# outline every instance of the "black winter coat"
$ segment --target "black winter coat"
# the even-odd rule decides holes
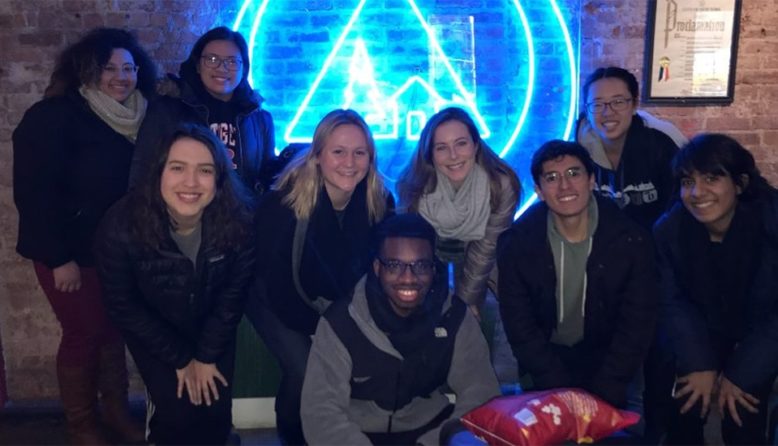
[[[345,209],[341,226],[324,187],[320,192],[316,208],[310,218],[301,260],[299,275],[302,287],[310,299],[321,297],[333,301],[350,296],[355,285],[366,272],[370,262],[370,242],[373,225],[369,222],[366,200],[366,181],[362,181],[357,187],[349,203]],[[307,335],[314,334],[320,315],[303,300],[294,285],[292,273],[292,247],[297,220],[292,210],[282,203],[283,193],[278,190],[264,195],[257,209],[257,278],[251,298],[272,310],[287,327]],[[393,198],[387,193],[387,214],[394,210]]]
[[[48,98],[33,105],[26,113],[13,134],[13,186],[14,198],[19,214],[19,229],[17,250],[23,257],[38,261],[52,269],[74,260],[79,266],[92,266],[94,262],[92,253],[93,237],[101,218],[111,205],[125,194],[134,144],[115,131],[92,111],[86,101],[76,91],[63,96]]]
[[[118,202],[106,215],[98,232],[95,251],[106,310],[122,332],[128,344],[142,348],[161,361],[178,369],[184,367],[192,358],[207,363],[215,363],[234,341],[237,325],[243,313],[247,285],[253,274],[254,252],[250,239],[237,250],[226,250],[215,247],[209,232],[220,229],[203,226],[201,246],[197,256],[196,268],[179,249],[171,237],[166,238],[160,247],[150,248],[131,234],[131,208],[134,196],[131,194]]]
[[[640,367],[650,345],[656,324],[658,295],[653,246],[648,233],[621,213],[610,200],[598,197],[599,219],[586,269],[587,281],[584,321],[584,339],[574,347],[588,351],[588,363],[577,365],[593,371],[587,389],[617,406],[625,406],[628,385]],[[538,389],[571,386],[571,374],[553,349],[550,340],[557,323],[556,277],[553,255],[547,236],[547,204],[540,202],[531,207],[500,239],[498,253],[500,309],[507,337],[522,370],[529,373]]]
[[[130,172],[130,188],[134,188],[144,180],[159,153],[159,144],[184,122],[196,123],[208,126],[209,118],[209,109],[187,82],[179,81],[180,91],[177,96],[162,96],[150,104],[145,119],[140,129]],[[254,91],[242,97],[237,96],[239,90],[235,90],[236,95],[231,102],[236,104],[239,109],[237,120],[238,134],[238,146],[233,161],[237,166],[236,172],[246,187],[257,195],[265,191],[260,173],[264,162],[275,157],[274,125],[270,113],[260,108],[260,98]]]
[[[688,258],[696,254],[684,253],[684,238],[690,236],[681,230],[683,218],[693,218],[679,202],[657,222],[654,232],[658,252],[662,303],[660,327],[667,332],[675,356],[678,373],[684,375],[694,371],[721,370],[727,378],[744,391],[754,394],[774,379],[778,371],[778,213],[778,191],[773,191],[770,196],[758,205],[761,209],[763,233],[758,265],[746,296],[745,308],[744,335],[732,353],[722,365],[712,343],[715,334],[706,316],[716,313],[720,304],[718,296],[701,296],[691,278]]]

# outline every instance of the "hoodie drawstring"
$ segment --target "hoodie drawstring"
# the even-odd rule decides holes
[[[564,279],[565,257],[564,241],[560,241],[560,263],[559,286],[559,300],[558,323],[562,323],[564,316],[564,304],[565,300],[564,295]],[[587,295],[588,279],[588,273],[585,269],[584,274],[582,303],[581,306],[581,315],[585,317],[585,308]],[[588,264],[588,258],[591,253],[593,246],[593,238],[591,235],[588,239],[587,262]]]

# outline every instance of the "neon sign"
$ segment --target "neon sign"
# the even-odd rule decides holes
[[[392,181],[414,152],[422,127],[431,115],[445,106],[455,105],[466,109],[473,117],[485,142],[517,169],[526,191],[533,190],[528,168],[530,154],[547,139],[569,137],[576,117],[577,93],[577,33],[568,24],[578,24],[577,10],[563,11],[555,1],[484,0],[465,7],[461,0],[243,0],[232,27],[246,35],[253,61],[249,80],[260,90],[276,122],[279,144],[310,141],[316,124],[323,115],[334,108],[353,108],[364,116],[376,139],[380,169]]]

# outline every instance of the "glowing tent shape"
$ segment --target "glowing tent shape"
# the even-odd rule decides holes
[[[407,127],[406,115],[410,114],[414,127],[445,105],[457,105],[467,110],[475,120],[483,137],[489,137],[490,131],[476,105],[474,98],[466,89],[437,41],[432,29],[424,19],[414,0],[407,0],[413,14],[420,26],[433,54],[442,62],[447,72],[448,91],[454,93],[447,99],[435,88],[414,73],[409,73],[400,86],[382,83],[374,78],[373,66],[364,40],[357,36],[347,41],[367,1],[360,1],[332,49],[285,132],[285,141],[290,142],[310,142],[314,124],[321,118],[321,113],[316,111],[316,97],[319,90],[332,91],[342,84],[343,105],[353,108],[365,116],[376,139],[392,139],[409,135],[417,138],[417,131],[411,129],[401,130]],[[432,110],[422,111],[413,108],[409,110],[400,99],[411,85],[423,82],[423,90],[429,94],[429,98],[422,98],[423,102],[434,103]],[[352,47],[349,58],[343,55]],[[354,107],[358,103],[365,107]],[[384,86],[383,91],[378,86]],[[349,79],[344,83],[343,78]]]

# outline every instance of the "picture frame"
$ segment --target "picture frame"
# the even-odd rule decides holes
[[[648,0],[648,11],[643,102],[658,104],[689,105],[725,105],[733,102],[740,19],[742,0]]]

